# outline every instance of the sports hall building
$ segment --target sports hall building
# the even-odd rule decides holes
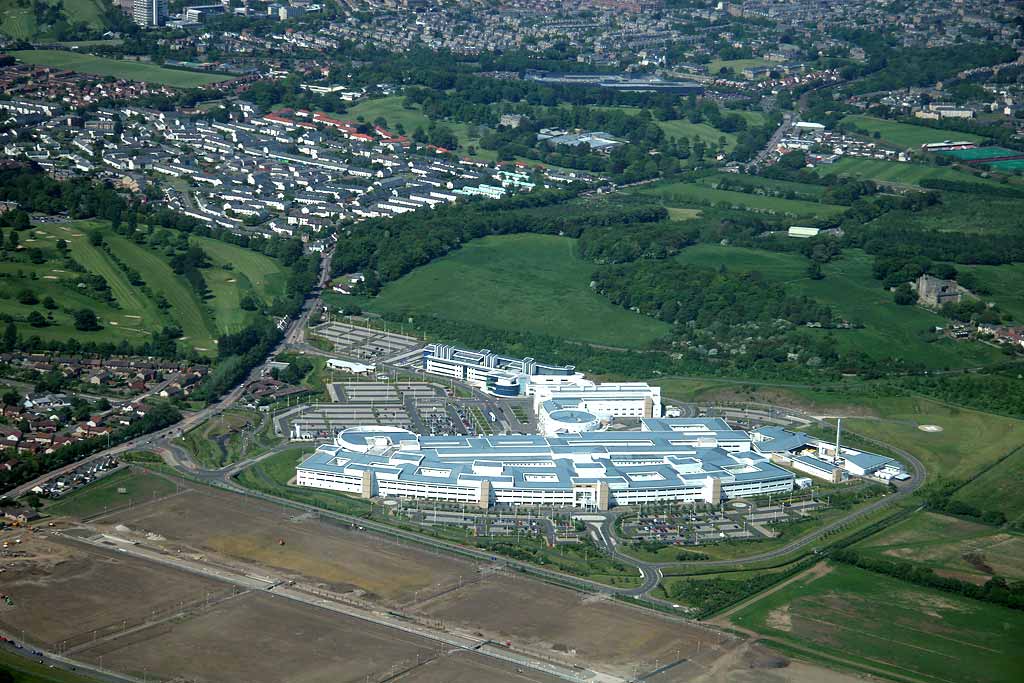
[[[748,433],[733,429],[722,419],[642,419],[642,431],[584,431],[556,436],[524,435],[477,437],[451,436],[421,436],[399,428],[370,426],[350,428],[339,433],[334,443],[324,444],[297,467],[297,485],[353,493],[366,498],[386,496],[455,502],[486,508],[496,504],[548,505],[607,510],[610,506],[667,501],[716,503],[724,499],[792,491],[796,476],[753,450]]]

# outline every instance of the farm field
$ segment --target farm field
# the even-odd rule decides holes
[[[861,115],[850,115],[843,118],[842,122],[852,124],[871,133],[878,132],[881,140],[902,147],[920,149],[921,145],[949,140],[979,142],[985,139],[980,136],[968,133],[941,130]]]
[[[173,481],[162,476],[141,470],[123,469],[68,495],[46,506],[44,510],[46,514],[53,516],[67,516],[83,518],[102,513],[107,510],[141,504],[176,492],[178,485]],[[125,489],[125,493],[120,493],[118,489]]]
[[[773,642],[780,642],[812,659],[849,664],[929,682],[944,683],[969,680],[978,683],[1008,683],[1017,679],[1024,661],[1019,645],[1024,629],[1024,613],[917,586],[848,566],[821,565],[779,589],[745,606],[729,618],[736,626],[754,631]]]
[[[1024,447],[1016,451],[1004,460],[978,476],[954,494],[954,499],[970,504],[984,511],[992,510],[1003,512],[1010,523],[1019,529],[1024,521],[1024,496],[1021,492],[1021,483],[1024,479]]]
[[[636,610],[618,601],[580,594],[574,591],[508,575],[490,577],[420,604],[416,611],[472,631],[478,631],[500,642],[509,641],[513,649],[528,650],[572,664],[585,665],[624,677],[656,669],[656,661],[665,664],[685,657],[695,666],[704,666],[721,655],[712,649],[715,644],[727,651],[739,643],[731,637],[666,619],[654,613]],[[697,641],[703,641],[703,648],[698,653]]]
[[[676,182],[643,187],[635,191],[638,194],[658,197],[667,206],[711,204],[716,205],[723,204],[744,209],[775,214],[787,214],[795,216],[820,217],[832,216],[846,211],[845,207],[808,201],[794,200],[715,189],[694,183]]]
[[[400,604],[424,589],[450,586],[476,573],[475,564],[454,558],[435,555],[417,547],[400,544],[325,521],[321,523],[316,516],[234,495],[202,488],[193,488],[185,493],[151,504],[97,518],[95,524],[123,525],[136,534],[156,533],[167,540],[156,542],[170,549],[186,546],[201,554],[213,553],[227,562],[268,567],[299,580],[325,585],[339,592],[357,591],[366,598],[375,598],[389,604]]]
[[[884,182],[909,185],[917,185],[923,180],[931,180],[935,179],[975,183],[1003,187],[1003,183],[987,178],[979,177],[967,172],[948,167],[938,167],[915,163],[889,161],[865,158],[845,157],[834,163],[817,166],[815,172],[821,176],[847,176]]]
[[[155,613],[168,613],[182,605],[204,600],[207,592],[222,596],[233,592],[227,584],[151,563],[109,550],[43,534],[28,534],[23,531],[13,534],[22,538],[19,550],[27,554],[16,562],[4,559],[3,591],[13,597],[14,607],[0,607],[0,628],[9,633],[23,633],[28,642],[55,650],[64,643],[70,648],[151,619]],[[4,539],[9,540],[12,532],[5,532]]]
[[[23,63],[54,67],[82,73],[158,84],[181,88],[193,88],[230,79],[230,76],[164,68],[154,64],[105,58],[77,52],[58,50],[16,50],[9,53]]]
[[[807,334],[833,333],[840,351],[858,350],[878,359],[896,357],[925,364],[933,368],[978,366],[999,358],[999,351],[978,343],[958,343],[946,339],[930,342],[921,339],[920,332],[945,323],[945,319],[923,308],[899,306],[894,303],[892,295],[873,279],[871,268],[872,258],[859,250],[845,249],[841,258],[823,265],[824,279],[815,281],[806,276],[807,259],[799,255],[744,248],[699,244],[683,250],[676,258],[684,263],[717,267],[721,265],[740,271],[760,271],[769,282],[784,285],[793,295],[803,295],[832,306],[840,318],[864,324],[864,328],[844,330],[806,330]]]
[[[488,237],[470,242],[461,249],[416,270],[402,278],[385,286],[379,296],[360,303],[370,311],[430,314],[454,320],[474,322],[500,329],[523,329],[580,341],[626,347],[640,347],[668,333],[668,325],[615,306],[588,288],[594,266],[576,256],[574,239],[547,235],[521,234]]]
[[[1009,533],[1001,529],[931,512],[919,512],[855,545],[857,550],[887,558],[896,559],[922,564],[932,569],[939,575],[983,585],[993,574],[1016,580],[1024,579],[1024,535]]]

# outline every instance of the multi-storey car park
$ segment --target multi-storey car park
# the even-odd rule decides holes
[[[340,431],[334,443],[324,444],[297,467],[296,484],[357,494],[365,498],[390,496],[464,503],[486,508],[496,504],[543,505],[606,509],[612,506],[664,501],[717,503],[723,499],[787,492],[794,488],[795,475],[754,450],[748,433],[732,429],[723,419],[644,419],[641,431],[586,431],[551,437],[528,435],[477,437],[450,436],[428,437],[395,427],[357,427]]]

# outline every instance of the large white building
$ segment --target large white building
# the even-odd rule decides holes
[[[584,381],[582,373],[578,373],[572,365],[559,366],[540,363],[529,357],[518,359],[500,355],[487,350],[471,351],[444,344],[428,344],[423,350],[421,366],[425,372],[463,382],[496,396],[509,397],[528,395],[538,387],[569,383],[578,383]]]
[[[585,380],[579,383],[535,386],[532,391],[534,411],[538,415],[539,433],[551,436],[566,432],[593,431],[592,422],[609,421],[618,418],[660,418],[662,414],[660,387],[651,386],[646,383],[609,383],[597,384]],[[584,419],[588,414],[592,419]]]
[[[142,27],[155,27],[164,25],[168,15],[167,0],[133,0],[132,9],[132,18],[135,23]]]
[[[850,476],[869,476],[884,480],[895,479],[899,480],[908,478],[899,462],[892,458],[849,447],[826,441],[802,432],[795,432],[774,426],[764,426],[751,433],[753,448],[763,455],[783,464],[821,479],[836,482],[844,480]]]
[[[485,508],[495,504],[542,505],[605,509],[611,506],[665,501],[717,503],[723,499],[792,491],[796,476],[751,449],[751,441],[746,432],[731,429],[724,420],[716,419],[644,419],[642,431],[616,432],[589,431],[552,437],[518,435],[482,437],[445,436],[437,437],[420,436],[402,429],[376,426],[350,428],[339,433],[334,443],[324,444],[297,467],[296,483],[303,486],[353,493],[363,497],[392,496],[463,503]]]

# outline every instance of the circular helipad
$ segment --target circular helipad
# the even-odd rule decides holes
[[[921,424],[923,425],[918,425],[918,429],[922,431],[927,432],[934,433],[943,431],[943,427],[938,425],[930,424]]]
[[[746,503],[740,502],[735,502],[731,504],[731,507],[739,509],[743,509],[748,507],[750,506]]]

